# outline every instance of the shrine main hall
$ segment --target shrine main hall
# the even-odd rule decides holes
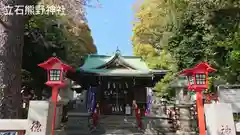
[[[143,109],[147,107],[148,100],[149,96],[149,89],[152,89],[157,82],[163,78],[167,71],[159,69],[157,70],[149,69],[143,58],[135,56],[123,56],[119,50],[117,50],[112,56],[102,55],[93,54],[85,56],[83,64],[73,73],[69,74],[70,78],[82,87],[74,90],[78,92],[83,90],[87,90],[88,96],[86,105],[90,108],[99,104],[100,109],[102,114],[115,115],[117,114],[120,115],[124,114],[125,110],[124,109],[127,104],[131,106],[134,99],[139,107]]]

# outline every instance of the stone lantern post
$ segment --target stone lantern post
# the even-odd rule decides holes
[[[188,135],[192,134],[191,127],[191,118],[190,109],[189,109],[192,103],[192,102],[189,95],[187,95],[186,91],[188,84],[186,77],[180,76],[180,77],[173,81],[172,83],[172,87],[175,88],[176,96],[176,107],[179,108],[179,123],[180,121],[179,130],[177,132],[178,135]]]

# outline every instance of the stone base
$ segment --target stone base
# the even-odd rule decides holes
[[[67,135],[91,135],[92,132],[88,131],[90,132],[78,130],[70,130],[72,131],[67,131]]]
[[[63,130],[55,130],[55,135],[67,135],[67,133]]]
[[[68,135],[80,135],[91,134],[90,124],[89,117],[90,119],[90,114],[88,113],[76,113],[71,112],[69,113],[68,114],[68,120],[66,130]]]
[[[178,130],[176,133],[176,135],[196,135],[196,132],[186,132]]]

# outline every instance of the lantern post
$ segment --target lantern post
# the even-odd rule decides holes
[[[71,68],[70,66],[65,64],[59,60],[59,59],[55,57],[51,57],[46,61],[42,63],[38,64],[38,66],[46,70],[47,70],[47,74],[48,78],[47,82],[45,84],[51,87],[52,89],[52,100],[54,107],[53,113],[52,126],[52,134],[50,135],[54,135],[55,124],[56,118],[56,108],[58,100],[58,96],[59,88],[62,88],[66,86],[64,79],[64,73],[70,70],[72,70],[72,66]]]
[[[196,93],[196,102],[198,118],[199,134],[202,135],[206,135],[205,122],[204,112],[203,101],[203,96],[202,91],[207,90],[208,88],[208,73],[216,71],[214,68],[210,67],[210,65],[209,64],[205,62],[201,62],[193,68],[191,69],[186,69],[179,74],[187,76],[188,80],[188,90],[197,92]]]

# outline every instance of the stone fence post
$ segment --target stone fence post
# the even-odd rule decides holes
[[[177,106],[179,109],[179,122],[180,120],[179,130],[177,132],[178,135],[188,135],[193,134],[191,130],[191,116],[189,108],[191,107],[191,104],[178,104]]]
[[[187,93],[187,91],[186,89],[188,84],[186,78],[187,77],[180,77],[173,81],[171,86],[174,88],[175,88],[176,96],[176,107],[180,108],[179,109],[179,118],[180,126],[178,131],[177,132],[178,135],[187,135],[196,134],[191,131],[191,116],[190,109],[192,102],[190,97]]]
[[[64,103],[63,101],[58,101],[57,105],[56,118],[55,126],[55,130],[60,130],[61,128],[61,122],[63,109]],[[54,106],[54,102],[49,101],[49,109],[47,119],[48,129],[47,127],[48,131],[47,129],[47,135],[51,135],[51,131],[52,123],[51,125],[53,117]],[[55,134],[57,135],[56,132]]]

